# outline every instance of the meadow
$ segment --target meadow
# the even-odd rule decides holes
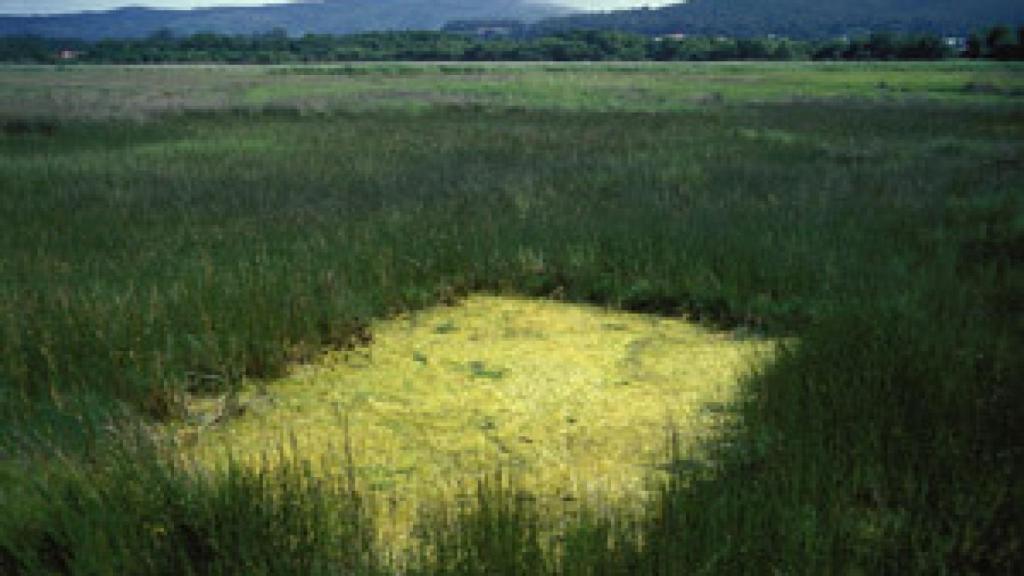
[[[1014,573],[1024,555],[1021,406],[1024,377],[1024,67],[1015,64],[943,62],[850,64],[380,64],[296,67],[3,67],[0,76],[0,572],[16,574],[365,574]],[[190,397],[242,394],[330,351],[345,352],[373,340],[373,323],[483,293],[583,303],[698,322],[713,328],[783,340],[772,361],[743,376],[723,432],[701,448],[710,457],[695,461],[670,445],[671,476],[635,522],[583,510],[565,527],[556,555],[544,547],[538,511],[500,469],[481,483],[475,507],[438,511],[436,523],[420,526],[422,547],[400,565],[373,549],[374,520],[350,474],[321,475],[301,451],[280,447],[273,465],[251,468],[232,461],[211,473],[169,457],[160,428],[187,418]],[[343,450],[335,467],[352,465]]]

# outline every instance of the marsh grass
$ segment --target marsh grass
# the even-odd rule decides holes
[[[657,63],[369,63],[297,66],[78,66],[72,67],[0,66],[0,118],[141,119],[214,110],[256,115],[264,111],[311,115],[342,111],[358,114],[375,111],[429,111],[445,106],[489,110],[498,109],[575,111],[666,112],[701,109],[710,105],[837,101],[895,105],[933,104],[1019,106],[1024,98],[1024,75],[1020,63],[946,61],[935,63],[813,63],[809,62]]]
[[[361,504],[338,477],[314,475],[303,460],[283,449],[269,457],[276,459],[273,468],[254,472],[228,461],[216,474],[199,474],[181,465],[171,464],[159,453],[145,431],[120,429],[90,458],[63,454],[58,446],[35,446],[36,454],[45,454],[57,461],[23,463],[25,475],[10,474],[6,487],[16,499],[6,501],[2,528],[6,536],[0,563],[9,573],[258,574],[310,574],[373,573],[375,560],[369,552],[373,533],[364,529],[373,522],[361,512]]]
[[[588,574],[753,573],[1015,573],[1022,557],[1021,406],[1022,356],[1021,193],[1024,122],[1013,88],[983,95],[960,89],[968,82],[1016,85],[1016,68],[959,64],[907,68],[891,65],[802,69],[744,66],[767,77],[762,84],[722,90],[721,102],[683,104],[650,91],[629,100],[591,89],[594,75],[532,69],[528,97],[496,84],[497,101],[392,107],[393,99],[358,99],[312,114],[293,102],[303,92],[285,75],[265,75],[281,84],[246,105],[246,91],[262,69],[148,69],[2,70],[3,122],[52,122],[53,129],[0,129],[0,449],[2,453],[0,568],[10,573],[336,573],[346,557],[355,573],[377,570],[356,535],[373,529],[347,505],[348,490],[317,483],[299,459],[280,476],[234,468],[208,476],[185,473],[111,432],[109,424],[179,417],[185,391],[229,392],[249,379],[280,376],[292,362],[367,340],[370,322],[479,291],[560,298],[799,337],[800,343],[746,381],[709,466],[679,465],[632,536],[613,519],[585,518],[569,526],[560,564],[536,557],[530,505],[495,487],[484,506],[428,531],[437,551],[416,570],[452,574],[552,572]],[[406,81],[467,93],[430,75],[382,80],[389,95],[416,92]],[[918,98],[864,96],[884,72],[890,85],[913,82]],[[186,92],[193,81],[197,100],[150,107],[156,86]],[[691,74],[741,70],[723,67],[685,68],[658,81],[674,92]],[[81,87],[52,88],[52,76],[86,79]],[[609,67],[596,76],[606,82],[625,82]],[[700,93],[715,81],[701,78],[685,88]]]

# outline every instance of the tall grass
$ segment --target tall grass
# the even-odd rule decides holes
[[[180,464],[170,464],[155,451],[150,438],[139,431],[120,428],[116,434],[119,444],[105,443],[103,450],[85,458],[65,455],[53,447],[35,447],[60,460],[44,463],[24,463],[34,476],[10,477],[5,485],[9,491],[0,528],[4,535],[0,564],[5,573],[134,574],[300,574],[379,573],[370,550],[373,535],[369,518],[362,512],[359,501],[338,475],[325,478],[312,473],[308,465],[295,455],[281,449],[258,474],[231,462],[214,476],[202,476]]]
[[[4,487],[0,495],[0,568],[11,573],[373,573],[363,536],[370,529],[344,486],[324,484],[293,461],[272,475],[232,468],[210,478],[188,472],[107,430],[126,404],[142,421],[176,416],[182,391],[215,391],[283,372],[289,362],[362,337],[369,319],[483,290],[559,297],[657,313],[687,313],[709,322],[799,336],[799,343],[747,382],[736,425],[716,444],[714,464],[684,466],[635,531],[610,518],[583,518],[568,531],[559,561],[541,554],[529,506],[499,484],[483,491],[477,510],[427,528],[430,549],[408,572],[453,574],[570,573],[574,574],[1011,572],[1022,558],[1020,407],[1024,224],[1020,196],[1024,116],[1009,107],[823,102],[712,107],[690,112],[570,112],[440,107],[424,111],[326,115],[206,113],[141,123],[76,121],[0,133],[0,366]]]

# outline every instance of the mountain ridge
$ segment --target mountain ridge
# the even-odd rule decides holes
[[[179,10],[134,7],[61,15],[0,17],[0,36],[26,35],[91,40],[144,37],[164,29],[183,36],[203,31],[224,34],[254,34],[281,28],[294,37],[310,33],[335,35],[372,31],[407,30],[439,30],[452,21],[512,19],[533,23],[529,30],[535,35],[575,29],[615,30],[648,35],[683,33],[690,35],[745,37],[775,35],[799,39],[824,38],[880,31],[961,36],[996,24],[1024,25],[1024,0],[973,0],[969,5],[960,0],[776,0],[694,0],[662,7],[596,12],[578,12],[553,0],[325,0],[298,3],[243,7],[220,7]]]
[[[177,34],[190,34],[200,32],[215,32],[225,34],[253,34],[284,28],[290,35],[316,34],[344,34],[377,30],[437,30],[450,20],[485,18],[513,18],[530,22],[571,11],[537,0],[396,0],[385,3],[378,0],[324,0],[320,2],[308,2],[242,7],[217,7],[182,10],[127,7],[112,10],[41,16],[0,16],[0,36],[24,35],[91,40],[144,37],[161,30],[168,30]]]
[[[690,0],[685,3],[650,9],[642,8],[610,12],[572,15],[547,19],[537,24],[534,28],[542,33],[573,29],[615,30],[650,35],[681,33],[696,35],[745,37],[775,35],[797,38],[819,38],[840,36],[869,31],[883,31],[963,36],[972,31],[998,24],[1024,25],[1024,0],[973,0],[969,3],[958,0],[802,0]]]

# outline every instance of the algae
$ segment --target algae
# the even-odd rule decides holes
[[[191,417],[175,426],[179,453],[202,467],[216,467],[230,458],[253,465],[265,465],[282,445],[321,468],[343,465],[350,456],[357,490],[369,495],[382,544],[401,548],[408,543],[419,511],[427,502],[465,501],[484,476],[501,467],[514,479],[516,489],[529,494],[547,510],[566,512],[570,503],[638,512],[671,469],[668,446],[672,433],[690,455],[725,416],[720,408],[733,400],[743,373],[770,357],[776,343],[766,339],[736,337],[680,319],[635,314],[544,300],[476,295],[454,305],[410,313],[372,324],[372,342],[353,350],[328,352],[319,362],[295,367],[289,377],[248,387],[230,398],[190,400]]]

